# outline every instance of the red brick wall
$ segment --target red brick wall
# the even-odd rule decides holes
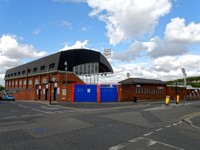
[[[185,96],[187,96],[187,92],[186,88],[181,87],[177,87],[177,95],[179,95],[179,99],[182,100],[184,100]],[[171,101],[172,100],[175,100],[176,94],[176,88],[174,87],[167,87],[167,90],[166,95],[170,96]]]
[[[141,86],[140,89],[141,90],[140,93],[136,93],[136,85],[121,85],[121,94],[122,92],[121,96],[120,101],[131,101],[133,97],[136,97],[138,101],[139,100],[149,100],[147,99],[156,100],[165,99],[166,93],[166,86],[154,85],[139,85]],[[162,93],[157,93],[159,88],[162,87],[163,89],[162,88]],[[145,89],[148,89],[148,94],[145,94]],[[155,91],[152,91],[153,90]]]
[[[35,76],[29,76],[27,79],[26,77],[9,80],[6,80],[5,84],[7,90],[8,89],[16,89],[16,92],[12,94],[14,95],[16,100],[38,100],[38,93],[40,88],[41,90],[41,99],[39,100],[45,101],[46,89],[48,89],[48,102],[50,99],[50,93],[52,102],[54,99],[54,87],[56,87],[55,85],[57,84],[57,89],[59,93],[57,95],[57,100],[58,102],[62,102],[66,101],[69,102],[73,102],[74,95],[73,90],[73,84],[75,83],[79,83],[84,84],[84,82],[75,75],[73,73],[67,74],[67,85],[66,84],[66,73],[52,73],[50,77],[50,74],[47,74]],[[50,90],[50,84],[48,83],[50,79],[55,79],[54,83],[51,83],[51,93]],[[63,95],[63,89],[66,89],[67,86],[67,92],[65,93],[68,95]],[[38,79],[39,85],[35,85],[35,80]],[[47,79],[46,80],[47,83],[42,83],[43,79]],[[20,85],[19,83],[21,79],[22,84]],[[30,79],[32,82],[32,84],[29,84]],[[24,81],[26,81],[26,83],[24,86]],[[17,85],[16,83],[17,80]]]

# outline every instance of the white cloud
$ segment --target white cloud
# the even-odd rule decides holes
[[[58,51],[70,50],[71,49],[82,48],[86,48],[87,49],[88,40],[86,40],[82,42],[80,41],[76,41],[76,43],[70,46],[68,44],[64,44],[66,45],[61,49]]]
[[[59,25],[60,27],[64,27],[68,29],[72,29],[72,23],[66,20],[61,20]]]
[[[169,24],[167,24],[165,31],[165,36],[166,40],[171,41],[186,43],[199,43],[200,41],[200,23],[196,23],[192,22],[187,25],[185,24],[185,20],[186,19],[177,17],[178,18],[173,18]]]
[[[146,44],[146,42],[144,43],[147,49],[148,53],[148,54],[151,58],[155,58],[167,56],[176,56],[185,54],[189,51],[189,47],[190,45],[184,43],[180,43],[172,41],[161,40],[160,38],[156,37],[157,38],[153,38],[150,42],[147,42],[149,45]]]
[[[46,51],[42,51],[38,52],[32,45],[27,44],[23,44],[19,43],[18,38],[16,35],[5,35],[5,34],[0,37],[0,69],[0,75],[3,76],[6,70],[19,65],[23,63],[22,60],[25,59],[33,58],[35,59],[47,55],[47,53]],[[1,82],[3,82],[4,81],[0,81]],[[0,79],[1,80],[1,77]]]
[[[46,55],[47,53],[48,52],[44,51],[37,52],[33,46],[33,45],[26,44],[22,44],[17,41],[17,36],[15,35],[2,35],[2,37],[0,37],[0,56],[4,56],[11,59],[15,59],[32,58],[38,58]]]
[[[165,15],[170,12],[171,6],[171,0],[152,0],[148,1],[144,0],[125,0],[127,1],[121,0],[100,0],[102,1],[96,0],[87,0],[88,4],[93,10],[90,14],[90,16],[96,16],[102,21],[106,23],[107,35],[109,37],[110,43],[114,45],[126,40],[127,40],[142,36],[148,33],[152,33],[160,18],[161,17]]]
[[[139,56],[141,51],[144,50],[144,45],[140,42],[136,41],[127,49],[129,50],[125,50],[121,52],[115,52],[113,53],[113,57],[111,58],[118,60],[125,61],[129,61],[129,62],[133,60]]]
[[[170,56],[162,57],[155,59],[153,62],[152,70],[154,70],[158,72],[162,72],[170,74],[170,72],[174,72],[174,77],[177,74],[179,77],[180,79],[181,73],[180,69],[182,68],[186,68],[186,71],[190,73],[186,73],[190,76],[194,76],[199,74],[200,68],[199,70],[200,62],[200,55],[193,55],[189,54],[187,55],[180,56],[178,57],[174,57]]]

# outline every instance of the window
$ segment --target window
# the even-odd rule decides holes
[[[37,72],[37,68],[36,66],[33,70],[33,72]]]
[[[15,85],[18,85],[18,81],[15,81]]]
[[[41,72],[42,71],[45,70],[45,65],[44,65],[40,67]]]
[[[55,67],[55,63],[51,63],[53,64],[49,64],[49,69],[53,69]]]
[[[141,93],[141,86],[140,85],[136,85],[136,93],[139,94]]]
[[[32,85],[32,79],[29,80],[29,85]]]
[[[25,70],[23,70],[22,72],[23,76],[25,74]]]
[[[23,83],[23,85],[26,85],[26,80],[24,80]]]
[[[14,76],[18,75],[16,74],[18,73],[14,73]]]
[[[22,85],[22,80],[20,80],[19,83],[19,85]]]
[[[31,69],[28,69],[28,73],[31,73]]]
[[[35,79],[35,85],[38,85],[39,84],[39,80],[37,79]]]
[[[22,74],[20,73],[22,72],[18,72],[18,75]]]

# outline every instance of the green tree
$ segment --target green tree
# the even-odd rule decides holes
[[[5,87],[1,85],[0,86],[0,91],[6,90],[5,89]]]

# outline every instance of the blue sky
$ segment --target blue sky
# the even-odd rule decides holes
[[[4,84],[4,73],[8,69],[62,50],[66,50],[72,48],[80,48],[80,47],[93,49],[102,52],[106,48],[112,49],[112,56],[109,60],[114,70],[114,74],[106,76],[101,82],[111,83],[115,83],[126,78],[126,74],[130,73],[131,77],[152,78],[164,80],[182,78],[181,68],[184,67],[188,76],[198,76],[200,71],[199,67],[200,63],[200,21],[199,12],[200,0],[194,0],[190,1],[186,0],[100,0],[0,0],[0,84]]]

